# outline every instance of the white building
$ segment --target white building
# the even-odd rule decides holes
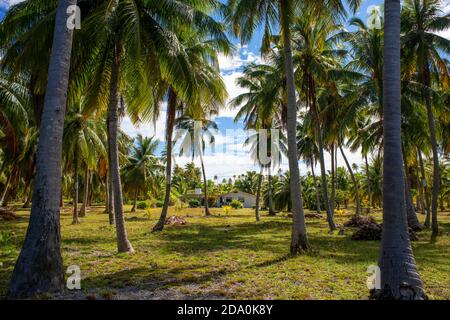
[[[252,208],[256,206],[256,196],[252,194],[240,191],[233,191],[233,192],[225,194],[219,195],[218,200],[218,207],[229,204],[234,200],[238,200],[239,201],[243,204],[244,208]]]

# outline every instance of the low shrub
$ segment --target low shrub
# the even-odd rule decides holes
[[[200,201],[196,199],[190,199],[188,203],[190,208],[196,208],[200,207]]]
[[[148,208],[149,206],[147,202],[145,201],[141,201],[143,202],[138,202],[137,205],[137,209],[142,210],[144,210]]]
[[[241,209],[243,208],[243,204],[239,201],[235,199],[230,203],[230,206],[234,209]]]

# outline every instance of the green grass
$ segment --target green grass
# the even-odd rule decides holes
[[[116,253],[115,230],[108,225],[108,218],[100,207],[93,207],[79,225],[71,225],[71,208],[64,209],[61,216],[62,238],[62,252],[65,266],[79,265],[82,272],[82,294],[64,296],[90,299],[97,298],[175,298],[202,299],[206,298],[253,299],[367,299],[366,270],[369,265],[376,264],[379,242],[354,241],[350,239],[352,231],[348,229],[343,237],[337,234],[329,235],[326,220],[308,219],[307,224],[310,242],[313,248],[311,253],[294,257],[287,255],[290,241],[291,219],[282,216],[270,217],[263,211],[263,221],[256,224],[253,210],[233,210],[229,216],[224,216],[222,209],[211,209],[215,217],[203,218],[201,209],[186,209],[176,215],[187,216],[188,225],[167,227],[162,233],[153,234],[149,232],[158,218],[159,209],[152,210],[149,221],[144,210],[134,214],[127,213],[127,231],[136,253],[132,255]],[[450,299],[450,217],[448,212],[439,215],[441,235],[435,242],[430,242],[430,230],[419,233],[420,240],[412,243],[420,273],[423,279],[427,294],[434,299]],[[0,221],[0,260],[3,264],[0,268],[0,295],[4,295],[26,231],[29,213],[18,210],[20,219],[12,222]],[[338,224],[346,221],[349,217],[336,217]]]

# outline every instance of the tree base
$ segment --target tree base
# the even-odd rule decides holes
[[[293,239],[291,243],[290,250],[290,254],[293,255],[301,254],[309,251],[310,249],[309,241],[308,240],[307,235],[304,235],[300,234],[297,239]]]
[[[164,222],[158,221],[158,223],[153,227],[151,232],[153,233],[157,232],[161,232],[163,230],[164,226]]]
[[[394,294],[390,287],[386,285],[384,289],[374,289],[370,290],[369,299],[372,300],[428,300],[428,297],[423,290],[415,288],[407,283],[403,283],[397,291],[399,293]]]
[[[127,240],[125,244],[121,246],[119,244],[118,251],[120,253],[135,253],[135,251],[130,242]]]

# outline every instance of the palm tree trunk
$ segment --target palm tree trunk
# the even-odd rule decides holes
[[[339,143],[339,148],[351,177],[355,189],[355,193],[356,209],[355,214],[356,216],[360,216],[361,212],[361,205],[359,191],[359,185],[354,174],[350,164],[345,154],[341,145]]]
[[[371,212],[372,201],[371,196],[370,176],[369,171],[369,167],[367,155],[368,154],[364,155],[365,160],[366,172],[366,177],[368,185],[367,191],[368,193],[368,205],[366,210],[367,214],[370,214]]]
[[[11,173],[8,175],[6,183],[1,196],[0,199],[0,207],[4,206],[5,201],[7,194],[8,193],[11,180],[11,178],[13,174],[12,170]]]
[[[73,205],[73,219],[72,224],[76,224],[80,223],[78,211],[79,190],[79,182],[78,165],[79,149],[78,142],[76,142],[74,150],[74,184]]]
[[[261,220],[260,215],[260,205],[261,193],[261,189],[263,173],[263,168],[261,165],[260,173],[258,178],[258,182],[256,200],[255,213],[256,221],[258,222]]]
[[[331,190],[330,209],[332,214],[334,217],[335,211],[335,205],[336,185],[336,168],[335,163],[336,165],[335,155],[336,157],[335,151],[335,147],[334,142],[331,146],[331,152],[330,150],[331,158]]]
[[[383,165],[384,171],[383,178],[383,230],[378,264],[381,272],[381,289],[374,291],[373,297],[379,299],[394,299],[399,300],[422,299],[426,297],[424,293],[421,279],[417,269],[408,234],[405,201],[404,175],[402,159],[401,124],[401,93],[400,70],[400,0],[385,0],[384,61],[384,78],[383,85],[384,89],[383,124],[384,133],[383,138],[384,152]]]
[[[86,168],[84,178],[84,187],[83,202],[82,206],[80,210],[79,216],[81,217],[85,217],[86,213],[86,209],[88,204],[89,192],[89,170],[87,166]]]
[[[428,185],[426,179],[424,164],[421,149],[417,148],[421,173],[422,185],[424,189],[426,209],[426,216],[425,220],[424,225],[426,228],[430,227],[431,213],[430,203]]]
[[[320,215],[321,209],[320,196],[319,192],[319,188],[317,184],[317,181],[314,168],[314,159],[311,157],[310,159],[311,171],[314,183],[314,185],[316,189],[316,199],[317,213],[319,213]]]
[[[432,237],[436,237],[438,234],[438,222],[437,218],[438,198],[440,186],[440,170],[439,163],[438,146],[432,106],[430,94],[426,88],[424,91],[425,102],[427,110],[428,126],[429,126],[431,143],[433,156],[433,187],[432,192],[431,213]],[[427,64],[425,64],[422,71],[420,76],[423,84],[427,87],[430,87],[431,80],[430,79],[430,72]]]
[[[166,168],[166,184],[165,197],[163,206],[159,221],[153,228],[152,232],[162,231],[164,227],[169,205],[170,199],[171,188],[172,172],[172,142],[173,132],[176,115],[177,100],[177,96],[175,92],[171,86],[168,92],[168,106],[166,126],[166,155],[167,159]]]
[[[123,201],[121,181],[119,165],[118,138],[119,117],[118,110],[118,101],[119,95],[118,88],[120,64],[121,44],[117,42],[114,49],[114,56],[112,65],[110,85],[110,95],[108,119],[109,123],[108,126],[109,134],[108,138],[109,152],[109,169],[111,177],[112,191],[113,191],[115,222],[116,226],[117,242],[118,252],[134,252],[133,248],[128,239],[127,232],[125,226],[123,207]]]
[[[309,249],[309,243],[307,235],[303,206],[303,201],[300,181],[300,177],[297,154],[296,130],[297,120],[297,111],[294,72],[290,34],[290,24],[288,18],[292,10],[290,1],[284,0],[279,0],[281,23],[281,29],[284,45],[285,64],[287,81],[286,83],[288,100],[287,121],[288,149],[288,154],[290,174],[290,185],[293,220],[291,243],[290,250],[291,254],[296,254]]]
[[[417,215],[413,202],[409,179],[408,176],[408,168],[406,154],[404,150],[404,148],[402,148],[402,152],[403,158],[402,156],[404,167],[404,173],[405,193],[406,207],[408,226],[412,229],[416,231],[418,231],[422,229],[422,227],[419,222],[418,219]]]
[[[131,210],[132,213],[135,213],[136,211],[137,204],[138,192],[138,188],[136,185],[135,189],[135,193],[133,202],[133,206]]]
[[[271,171],[271,167],[269,164],[268,173],[268,200],[269,212],[269,216],[274,216],[276,215],[275,212],[273,205],[273,193],[272,178]]]
[[[108,195],[108,206],[109,224],[114,226],[115,222],[114,201],[114,196],[110,172],[109,169],[107,175]]]
[[[418,211],[419,209],[424,216],[426,213],[426,207],[425,203],[424,192],[423,187],[420,180],[418,172],[420,171],[419,167],[417,167],[415,171],[415,177],[416,183],[418,187],[419,192],[419,196],[417,201],[418,207]]]
[[[32,296],[39,292],[49,292],[62,290],[64,286],[64,272],[62,259],[60,251],[60,228],[59,219],[60,215],[61,169],[62,140],[64,119],[69,78],[73,31],[67,28],[67,7],[76,4],[76,0],[58,0],[52,51],[49,66],[47,87],[43,112],[41,120],[40,133],[37,156],[35,184],[30,219],[24,243],[12,275],[8,295],[12,298],[22,298]]]
[[[109,205],[109,185],[108,172],[106,177],[105,184],[105,209],[104,213],[109,213],[110,210]]]
[[[313,115],[319,151],[319,156],[321,172],[322,189],[327,217],[327,221],[329,226],[330,231],[336,230],[336,226],[334,222],[333,213],[330,200],[328,196],[327,182],[325,162],[324,157],[324,148],[322,138],[322,132],[320,123],[320,119],[316,104],[316,98],[314,93],[311,99],[311,110]],[[311,75],[309,81],[311,89],[313,91],[315,85],[313,81]]]
[[[29,208],[30,203],[31,199],[32,190],[32,186],[31,181],[28,186],[27,186],[25,191],[26,193],[26,198],[22,207],[23,208]]]
[[[209,199],[208,194],[208,182],[206,177],[206,173],[203,158],[201,150],[199,153],[202,171],[203,178],[204,182],[204,187],[205,205],[205,216],[210,216],[211,214],[209,210],[209,206],[208,199]]]

